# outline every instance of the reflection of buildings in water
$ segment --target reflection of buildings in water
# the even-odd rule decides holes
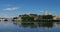
[[[55,27],[60,27],[60,22],[54,22],[53,25]]]
[[[32,28],[43,27],[51,28],[52,26],[52,24],[47,22],[48,23],[43,23],[41,22],[36,24],[36,22],[34,23],[22,23],[19,21],[15,21],[12,23],[20,27],[28,27]]]
[[[19,26],[20,28],[21,24],[21,21],[13,21],[13,24]]]

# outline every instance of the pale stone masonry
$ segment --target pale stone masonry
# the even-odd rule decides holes
[[[60,20],[60,15],[56,15],[58,16],[53,17],[54,20]]]

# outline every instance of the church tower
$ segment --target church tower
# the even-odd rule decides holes
[[[45,11],[44,14],[45,15],[51,15],[49,11]]]

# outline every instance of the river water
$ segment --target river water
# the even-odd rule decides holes
[[[48,26],[44,25],[46,26],[32,24],[20,24],[22,23],[18,21],[12,22],[14,21],[1,21],[0,24],[0,32],[60,32],[60,22],[54,22],[52,25]]]

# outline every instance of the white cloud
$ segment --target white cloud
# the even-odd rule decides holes
[[[8,10],[8,11],[20,9],[16,7],[14,8],[5,8],[2,10]]]

